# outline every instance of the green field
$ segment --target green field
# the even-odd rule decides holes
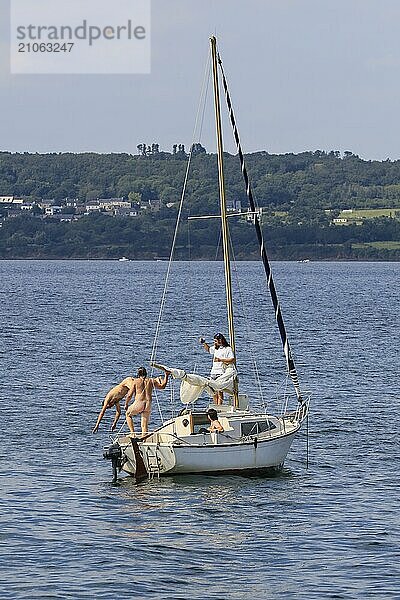
[[[359,248],[363,248],[370,247],[378,249],[395,250],[400,250],[400,241],[378,241],[376,242],[358,243],[354,243],[353,242],[352,247],[356,249]]]
[[[339,214],[339,218],[345,218],[349,220],[356,220],[369,219],[383,217],[400,218],[400,209],[391,209],[354,209],[350,212],[351,211],[343,211]]]

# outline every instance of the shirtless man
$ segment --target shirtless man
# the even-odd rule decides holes
[[[203,433],[205,434],[211,432],[223,432],[224,430],[223,426],[221,424],[218,419],[218,414],[216,410],[211,408],[206,412],[209,422],[210,420],[210,425],[207,429],[203,427],[199,428],[199,433]]]
[[[116,414],[111,428],[112,432],[115,429],[121,414],[121,411],[119,402],[127,395],[127,400],[131,398],[133,393],[133,388],[135,379],[132,377],[127,377],[108,392],[104,400],[102,408],[98,416],[96,424],[91,433],[95,433],[98,431],[99,425],[107,409],[111,409],[114,405],[116,409]]]
[[[216,432],[217,431],[222,432],[224,431],[223,427],[219,421],[218,418],[218,414],[216,410],[211,408],[207,411],[207,415],[210,422],[210,427],[209,425],[208,431],[212,432]]]
[[[148,424],[151,410],[152,400],[152,393],[154,388],[162,390],[166,387],[170,373],[169,371],[165,370],[165,374],[163,380],[159,377],[155,378],[148,378],[146,369],[143,366],[138,369],[137,377],[133,379],[133,385],[125,401],[126,416],[126,420],[131,433],[134,433],[134,427],[132,417],[141,413],[141,421],[142,435],[148,432]],[[135,399],[132,405],[128,408],[129,403],[133,395],[135,395]]]

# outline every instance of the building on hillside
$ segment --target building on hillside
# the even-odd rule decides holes
[[[61,206],[53,205],[51,206],[47,206],[44,210],[45,217],[46,216],[53,216],[56,214],[57,214],[61,213],[62,209],[62,207]]]
[[[241,201],[239,200],[228,199],[227,202],[227,212],[241,212]]]
[[[131,210],[131,202],[114,200],[109,201],[99,201],[99,205],[101,210],[108,213],[115,215],[118,211],[123,210]]]
[[[51,219],[55,221],[62,222],[69,222],[76,221],[83,217],[83,215],[70,214],[66,214],[61,212],[57,212],[52,215],[48,215],[43,218],[46,218]]]
[[[113,210],[118,207],[124,208],[132,206],[130,202],[126,201],[122,198],[112,198],[110,199],[100,199],[98,200],[100,208],[104,210]]]
[[[0,196],[0,204],[13,205],[20,205],[24,203],[24,200],[21,198],[17,198],[14,196]]]
[[[100,212],[101,210],[101,208],[99,204],[99,201],[95,200],[97,201],[91,201],[87,204],[86,205],[86,209],[85,214],[89,214],[95,212]]]
[[[251,211],[251,210],[250,206],[247,210],[247,214],[245,218],[247,222],[250,222],[254,224],[255,222],[256,217],[261,221],[262,221],[263,209],[263,207],[257,207],[255,213]]]
[[[115,216],[130,217],[137,217],[139,213],[138,214],[138,210],[135,207],[131,208],[119,207],[114,210],[114,214]]]
[[[74,208],[78,208],[77,207],[79,203],[79,199],[77,198],[75,199],[65,198],[65,206]]]
[[[53,199],[46,200],[42,199],[38,203],[39,208],[40,208],[45,211],[47,208],[51,207],[55,204],[55,200]]]
[[[158,211],[161,207],[161,201],[158,198],[154,199],[142,200],[140,204],[140,210],[147,210]]]

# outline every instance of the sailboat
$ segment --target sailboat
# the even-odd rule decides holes
[[[165,421],[153,431],[139,438],[132,434],[121,432],[112,439],[112,444],[105,448],[104,457],[111,460],[115,481],[121,470],[139,480],[148,477],[181,474],[274,474],[281,470],[294,439],[308,415],[310,395],[302,392],[287,335],[260,224],[246,167],[227,83],[215,37],[210,37],[211,49],[219,181],[220,213],[224,264],[229,343],[236,357],[235,329],[232,292],[231,267],[231,256],[225,191],[220,99],[220,77],[222,82],[248,199],[250,210],[255,216],[253,220],[268,287],[283,348],[287,374],[293,384],[295,405],[291,410],[286,402],[280,414],[271,414],[266,411],[255,411],[251,409],[252,395],[241,392],[236,364],[231,364],[220,377],[214,380],[195,373],[188,373],[185,369],[152,363],[152,367],[170,371],[173,377],[180,382],[180,397],[185,406],[178,415]],[[223,431],[208,431],[209,421],[206,410],[196,408],[196,401],[204,393],[212,397],[217,391],[224,391],[226,400],[222,405],[210,404],[216,411]]]

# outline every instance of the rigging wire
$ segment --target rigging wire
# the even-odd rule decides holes
[[[288,402],[288,390],[289,374],[286,374],[284,390],[283,394],[282,407],[282,414],[285,414],[287,410]]]
[[[189,298],[189,322],[194,322],[193,306],[192,301],[193,278],[193,274],[191,250],[191,229],[190,214],[190,210],[188,211],[187,230],[187,244],[188,250],[189,272],[188,283],[187,290]]]
[[[196,139],[194,132],[193,137],[199,144],[201,144],[206,109],[210,83],[211,79],[211,51],[208,52],[202,87],[200,96],[199,107],[202,106],[198,136]],[[190,322],[194,322],[194,316],[192,297],[193,299],[193,288],[194,290],[193,281],[194,277],[193,275],[192,258],[191,223],[190,217],[189,219],[188,220],[188,227],[187,234],[189,269],[189,280],[188,284],[189,302],[189,314]],[[191,213],[189,212],[188,216],[189,218]],[[195,364],[195,369],[198,367]]]
[[[307,410],[306,423],[306,468],[308,471],[309,465],[309,413]]]
[[[181,219],[183,207],[183,203],[185,198],[193,152],[193,147],[196,137],[198,126],[201,106],[205,99],[205,90],[209,88],[206,82],[209,77],[210,66],[211,62],[210,51],[209,51],[206,62],[206,66],[203,81],[193,133],[187,164],[179,206],[168,264],[160,306],[151,353],[150,362],[153,363],[156,361],[161,324],[166,304],[167,292],[175,249],[179,226]],[[162,419],[161,408],[156,394],[157,406]],[[151,374],[155,370],[152,365]]]
[[[220,227],[219,233],[217,245],[216,249],[215,258],[214,260],[216,261],[218,260],[218,256],[221,248],[222,234],[221,228]]]
[[[199,144],[202,137],[205,113],[205,110],[207,102],[209,86],[211,79],[211,52],[209,51],[206,65],[205,76],[206,83],[205,84],[205,88],[204,95],[202,101],[203,108],[202,113],[199,131],[198,143],[199,141]],[[204,87],[204,81],[203,84]]]
[[[171,381],[170,390],[170,409],[172,417],[173,419],[175,416],[174,410],[175,402],[175,380]]]

